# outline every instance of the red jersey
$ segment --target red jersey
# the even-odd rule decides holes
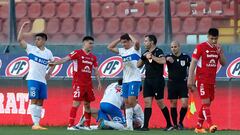
[[[97,61],[97,57],[91,53],[87,54],[81,49],[82,50],[76,50],[72,52],[68,55],[73,62],[73,84],[82,85],[92,85],[92,79],[91,77],[92,73],[92,69],[93,67],[97,67],[98,65]]]
[[[215,84],[215,83],[217,68],[218,61],[220,56],[219,55],[217,52],[217,47],[213,46],[207,42],[203,42],[203,43],[198,44],[195,49],[193,53],[192,58],[194,58],[198,60],[196,72],[196,80],[208,84]]]

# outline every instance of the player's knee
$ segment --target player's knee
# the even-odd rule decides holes
[[[159,106],[162,110],[165,106],[165,105],[162,99],[161,100],[157,100],[158,107]]]
[[[170,100],[170,106],[173,107],[177,107],[177,101]]]

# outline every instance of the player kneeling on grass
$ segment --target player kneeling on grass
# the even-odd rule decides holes
[[[112,83],[107,87],[104,93],[104,95],[100,103],[100,108],[99,110],[91,109],[91,115],[97,119],[98,123],[98,129],[111,129],[124,130],[126,125],[126,123],[124,115],[122,114],[121,107],[122,107],[124,103],[123,98],[121,95],[122,91],[122,79],[121,79],[117,81],[119,82]],[[140,105],[139,104],[135,105],[138,106],[138,110],[134,112],[133,116],[133,120],[134,128],[139,128],[143,125],[143,121],[144,117],[142,109]],[[77,128],[81,129],[85,129],[83,127],[84,120],[85,120],[84,116],[82,116],[79,123],[77,124]]]

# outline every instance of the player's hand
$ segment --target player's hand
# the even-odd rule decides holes
[[[51,76],[50,74],[46,74],[45,79],[48,80],[52,77]]]
[[[48,64],[49,66],[53,66],[57,65],[55,61],[49,61]]]
[[[223,53],[223,51],[221,45],[217,44],[215,45],[217,49],[217,52],[219,55]]]
[[[193,92],[195,89],[196,91],[196,87],[194,83],[192,78],[190,77],[189,76],[187,83],[188,89]]]
[[[171,63],[175,62],[173,61],[175,60],[171,57],[168,57],[165,59]]]

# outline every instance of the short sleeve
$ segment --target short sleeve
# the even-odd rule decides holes
[[[193,52],[192,57],[193,58],[197,59],[198,61],[200,57],[201,57],[202,53],[202,51],[200,45],[197,45]]]
[[[71,60],[73,60],[77,59],[78,55],[79,52],[76,50],[73,51],[69,54],[67,55],[69,56]]]
[[[156,52],[156,57],[164,57],[164,54],[162,50],[160,49],[159,48]]]
[[[54,61],[54,59],[53,55],[51,51],[49,51],[49,59],[52,61]]]
[[[25,49],[27,53],[27,54],[31,53],[32,50],[34,50],[35,46],[32,45],[27,43],[27,48]]]

